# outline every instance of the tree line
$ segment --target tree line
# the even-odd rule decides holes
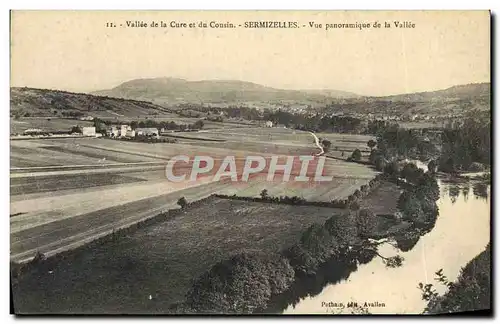
[[[376,130],[376,140],[375,145],[371,146],[371,152],[369,160],[377,169],[381,171],[388,167],[394,168],[395,164],[398,160],[405,159],[433,160],[432,167],[442,172],[453,173],[464,171],[483,171],[491,165],[491,120],[483,114],[477,113],[471,113],[464,118],[450,123],[436,134],[435,130],[417,130],[400,128],[398,124],[379,124],[380,127]]]
[[[129,125],[134,130],[138,128],[153,128],[171,130],[178,131],[195,130],[199,130],[203,128],[204,124],[203,120],[198,120],[192,124],[177,123],[173,121],[158,121],[151,119],[142,120],[138,121],[122,122],[118,121],[104,120],[97,117],[93,119],[93,125],[96,129],[96,132],[105,134],[108,128],[114,125]]]
[[[442,154],[439,160],[439,168],[445,172],[468,171],[483,171],[486,166],[491,166],[491,116],[487,116],[477,113],[471,113],[463,120],[454,122],[447,125],[442,134]]]

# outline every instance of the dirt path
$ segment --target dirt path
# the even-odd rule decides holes
[[[320,156],[324,154],[325,153],[323,148],[320,144],[319,142],[319,138],[312,132],[308,132],[314,137],[315,143],[315,145],[319,148],[321,152],[316,154],[316,156]]]

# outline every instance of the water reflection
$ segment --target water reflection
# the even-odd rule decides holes
[[[465,202],[467,202],[469,196],[470,188],[468,181],[467,184],[466,182],[462,188],[462,194]]]
[[[402,255],[405,260],[403,266],[398,268],[387,268],[379,257],[365,264],[359,264],[352,273],[335,278],[341,281],[335,284],[327,284],[327,281],[318,280],[323,282],[322,288],[318,289],[319,282],[315,280],[313,292],[305,288],[298,303],[296,295],[293,304],[289,302],[284,314],[314,314],[353,313],[349,309],[333,310],[324,306],[328,302],[357,302],[359,306],[367,302],[369,312],[375,314],[395,314],[421,313],[426,304],[421,298],[421,293],[417,288],[418,282],[436,284],[433,280],[435,271],[443,268],[443,273],[452,281],[456,280],[462,267],[482,251],[490,240],[490,207],[488,201],[489,185],[482,183],[473,183],[472,187],[467,183],[447,183],[439,181],[441,197],[438,201],[439,215],[432,231],[422,236],[398,238],[398,249],[390,245],[383,245],[378,248],[382,255]],[[468,199],[471,190],[477,199]],[[443,294],[445,288],[438,286],[437,291]],[[285,305],[282,300],[281,309]]]
[[[481,198],[487,200],[488,200],[488,185],[484,183],[480,182],[478,182],[473,185],[473,192],[475,197],[477,198]]]
[[[460,187],[456,185],[450,185],[448,189],[448,194],[451,200],[452,204],[454,204],[455,203],[457,198],[460,194]]]

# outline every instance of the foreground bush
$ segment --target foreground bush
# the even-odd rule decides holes
[[[349,213],[344,217],[336,215],[329,219],[324,225],[316,224],[311,225],[301,236],[300,242],[285,250],[282,254],[290,260],[291,265],[297,274],[304,275],[311,275],[315,274],[319,267],[333,256],[341,254],[344,248],[352,244],[358,240],[355,220]]]
[[[220,262],[198,278],[193,285],[187,295],[187,305],[198,312],[207,313],[251,313],[255,310],[264,308],[271,296],[284,292],[293,282],[295,274],[293,269],[285,258],[276,254],[252,253],[246,252],[235,256],[228,260]]]
[[[425,312],[429,314],[452,313],[468,311],[487,310],[491,309],[491,247],[489,243],[485,250],[468,263],[462,270],[456,282],[449,282],[447,278],[442,274],[442,269],[436,272],[436,281],[448,287],[448,291],[441,296],[437,293],[432,284],[428,284],[424,285],[420,282],[419,287],[422,292],[422,298],[428,303]]]

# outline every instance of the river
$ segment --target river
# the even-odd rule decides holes
[[[400,255],[404,257],[404,264],[398,268],[386,268],[380,258],[375,258],[369,263],[362,265],[345,280],[335,284],[327,285],[318,295],[301,299],[295,306],[289,305],[283,314],[302,314],[353,313],[353,308],[342,308],[338,305],[329,308],[326,303],[346,304],[351,301],[357,302],[360,307],[366,302],[374,304],[378,302],[378,306],[366,307],[367,311],[373,314],[409,314],[422,313],[427,303],[421,299],[421,291],[416,287],[420,283],[433,283],[439,293],[444,293],[446,289],[434,280],[436,271],[441,269],[451,282],[456,280],[461,270],[470,260],[483,251],[490,240],[490,186],[475,182],[450,183],[440,178],[439,185],[441,194],[438,201],[439,213],[435,226],[430,232],[421,237],[417,244],[409,252],[401,252],[389,244],[381,245],[379,249],[380,254],[386,256]]]

